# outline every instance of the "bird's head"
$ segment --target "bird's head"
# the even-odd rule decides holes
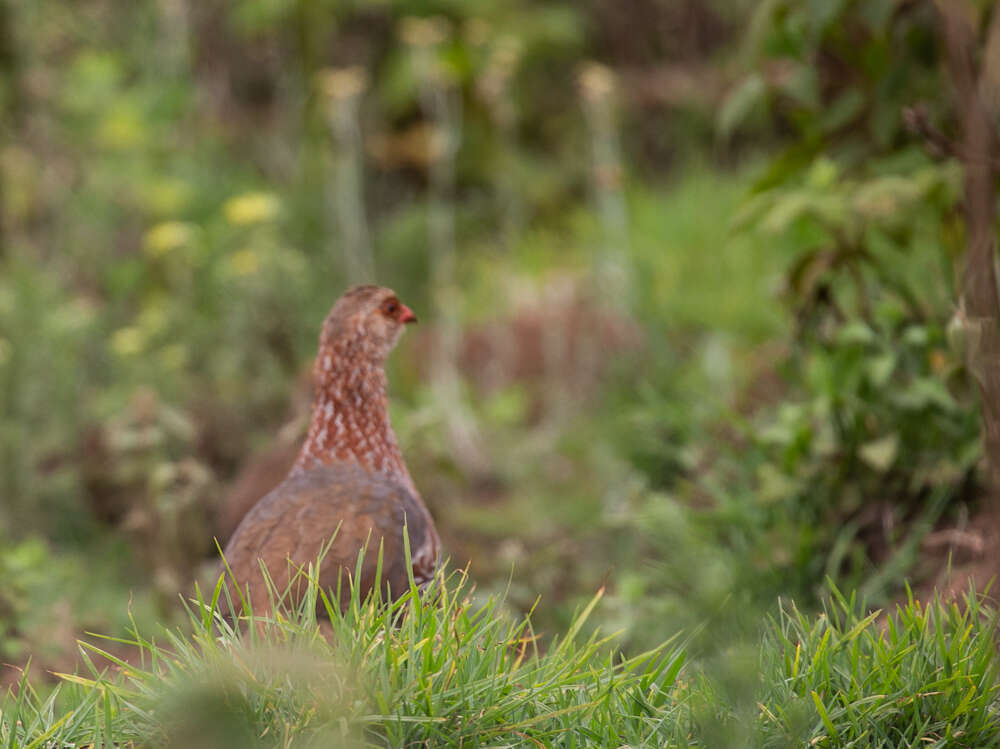
[[[383,363],[400,338],[406,324],[416,322],[417,318],[411,310],[401,302],[391,289],[373,285],[354,286],[346,291],[334,305],[323,326],[320,342],[320,360],[324,355],[324,350],[353,358],[366,357],[376,363]]]

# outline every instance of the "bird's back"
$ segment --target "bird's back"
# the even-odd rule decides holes
[[[336,464],[294,472],[255,505],[240,523],[223,553],[237,583],[245,590],[258,611],[269,602],[268,589],[259,563],[263,562],[278,594],[284,593],[298,568],[314,563],[329,543],[318,575],[321,587],[336,591],[339,583],[347,591],[347,573],[353,575],[360,550],[368,547],[359,582],[362,596],[374,587],[380,544],[382,548],[381,586],[396,597],[408,588],[409,580],[403,537],[405,523],[409,537],[414,576],[418,583],[427,582],[436,561],[437,539],[432,520],[418,497],[401,483],[350,464]],[[304,585],[298,584],[288,592],[293,604],[298,600]],[[342,596],[342,609],[347,603],[346,591]]]

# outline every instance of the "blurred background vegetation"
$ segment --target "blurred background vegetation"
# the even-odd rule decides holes
[[[129,621],[173,621],[194,578],[205,578],[240,515],[283,476],[303,435],[310,401],[309,368],[322,318],[348,283],[371,279],[394,288],[421,319],[390,362],[393,417],[410,469],[436,519],[448,554],[487,592],[508,590],[508,606],[528,611],[544,636],[605,584],[606,600],[590,621],[623,632],[632,651],[683,630],[698,638],[753,631],[783,593],[808,612],[819,605],[831,580],[881,605],[901,596],[903,581],[964,589],[970,572],[984,584],[995,571],[997,523],[983,496],[979,405],[965,362],[956,282],[964,241],[961,163],[929,146],[927,134],[958,128],[933,3],[916,1],[591,0],[565,3],[521,0],[77,0],[5,1],[0,7],[0,393],[0,661],[71,670],[81,632],[119,633]],[[974,4],[973,26],[986,30],[989,3]]]

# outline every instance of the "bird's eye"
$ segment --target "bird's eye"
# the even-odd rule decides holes
[[[390,317],[394,317],[398,311],[399,307],[398,302],[394,299],[388,299],[382,306],[382,312],[386,315]]]

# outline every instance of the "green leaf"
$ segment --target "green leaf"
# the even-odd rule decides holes
[[[899,218],[901,214],[910,209],[922,198],[928,186],[924,182],[913,179],[909,176],[890,175],[871,180],[860,185],[854,195],[853,206],[864,218],[890,220]]]
[[[758,195],[799,177],[802,171],[814,160],[822,145],[818,139],[808,139],[803,141],[796,142],[771,161],[761,175],[757,178],[749,191],[751,195]]]
[[[881,438],[863,444],[858,450],[859,456],[864,462],[876,471],[883,473],[891,467],[897,457],[899,448],[899,441],[898,434],[892,433]]]
[[[827,108],[822,115],[822,128],[824,132],[829,133],[840,129],[860,115],[864,109],[865,99],[861,91],[854,86],[841,93]]]
[[[922,347],[927,345],[930,335],[926,326],[920,325],[911,325],[905,331],[902,337],[903,341],[907,344],[916,347]]]
[[[864,322],[857,320],[844,325],[837,333],[837,339],[838,343],[846,345],[855,344],[868,344],[873,343],[876,339],[874,331]]]
[[[887,384],[897,364],[897,357],[895,353],[889,352],[882,355],[874,357],[868,362],[868,378],[872,385],[881,388]]]
[[[836,162],[826,156],[822,156],[814,161],[810,167],[806,175],[806,184],[810,187],[820,189],[829,189],[835,185],[840,175],[840,170]]]
[[[809,0],[807,6],[808,17],[811,29],[817,36],[821,36],[843,11],[847,0]]]
[[[816,109],[821,105],[820,96],[819,80],[817,70],[811,65],[797,63],[790,66],[789,74],[782,79],[781,86],[782,91],[798,105],[810,110]]]
[[[895,400],[903,408],[915,410],[931,407],[937,407],[945,411],[953,411],[957,406],[955,401],[943,383],[934,377],[919,377],[912,381],[905,390],[897,394]]]
[[[732,134],[747,118],[754,108],[762,101],[767,89],[763,76],[758,73],[754,73],[746,78],[727,95],[720,108],[717,120],[717,129],[720,137],[727,140]]]
[[[826,729],[829,733],[831,738],[835,740],[838,738],[838,732],[822,702],[820,697],[814,689],[811,693],[814,704]]]
[[[866,2],[858,5],[859,16],[865,24],[870,32],[874,33],[883,31],[885,26],[889,23],[897,7],[901,4],[902,0],[866,0]]]
[[[801,189],[787,192],[778,197],[761,222],[761,228],[766,232],[777,234],[784,233],[795,222],[804,218],[814,218],[834,228],[842,225],[846,217],[844,201],[839,194],[823,193],[812,190]]]

